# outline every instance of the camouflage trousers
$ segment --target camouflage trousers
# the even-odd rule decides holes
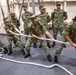
[[[49,25],[47,23],[47,26],[45,26],[48,32],[49,32]],[[45,38],[49,39],[49,37],[45,34]],[[46,43],[51,43],[49,42],[51,41],[47,40]]]
[[[61,28],[57,28],[53,27],[53,38],[56,39],[57,38],[58,30],[60,33],[61,36],[64,28],[59,27]]]
[[[0,47],[4,48],[5,47],[3,42],[1,40],[0,42]]]
[[[28,54],[30,54],[30,50],[31,44],[35,41],[37,40],[34,38],[28,38],[28,39],[25,46],[27,53]],[[46,54],[46,55],[50,55],[50,52],[47,46],[45,41],[41,40],[39,40],[42,45],[42,47],[43,47]]]
[[[49,39],[50,38],[46,35],[44,36],[48,39]],[[47,44],[51,42],[48,40],[46,41]]]
[[[9,41],[8,48],[10,50],[12,50],[12,40],[14,43],[14,39],[16,41],[16,45],[18,45],[21,49],[22,51],[24,49],[23,45],[22,45],[18,36],[10,36],[12,37],[8,36],[8,43]]]
[[[24,33],[25,35],[29,35],[29,31],[28,28],[24,28]],[[27,41],[27,39],[29,38],[25,37],[26,41]]]
[[[61,54],[64,44],[62,42],[58,47],[55,53],[55,56],[59,56]],[[66,42],[67,41],[64,35],[61,36],[61,41]]]

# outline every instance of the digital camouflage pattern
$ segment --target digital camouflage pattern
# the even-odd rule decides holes
[[[15,38],[16,41],[16,43],[21,49],[22,51],[24,49],[23,46],[20,41],[19,37],[11,34],[7,36],[8,38],[9,45],[8,46],[9,50],[12,50],[12,42]],[[6,31],[8,34],[10,29],[12,31],[15,32],[15,25],[12,23],[11,22],[9,26],[4,26],[5,31]]]
[[[44,37],[43,36],[47,29],[46,30],[45,25],[44,27],[42,23],[38,23],[38,25],[34,26],[32,22],[28,25],[29,32],[30,36],[32,34],[34,34],[40,37]],[[29,38],[26,43],[26,46],[25,47],[28,54],[30,53],[30,50],[31,44],[37,39],[33,38]],[[46,55],[50,55],[50,52],[47,46],[45,41],[43,40],[39,40],[42,45],[42,47],[43,47],[46,54]]]
[[[63,32],[62,34],[61,41],[66,42],[67,41],[65,37],[66,34],[68,34],[70,38],[72,41],[72,42],[76,43],[76,26],[73,21],[69,23],[66,28]],[[59,56],[63,48],[63,44],[60,44],[57,49],[57,50],[55,54],[57,56]]]
[[[50,28],[48,24],[48,22],[50,19],[50,17],[48,13],[46,11],[44,14],[40,14],[37,16],[41,19],[41,23],[43,23],[43,24],[46,28],[49,32],[49,28]],[[50,41],[47,41],[47,43],[50,43]],[[46,38],[48,38],[47,35]]]
[[[50,20],[50,17],[48,13],[46,11],[44,14],[40,14],[37,16],[41,19],[41,23],[43,23],[43,24],[47,29],[48,31],[49,29],[48,21]]]
[[[16,17],[15,19],[11,19],[11,23],[13,23],[16,27],[17,28],[19,29],[20,23],[18,19]]]
[[[30,12],[26,13],[28,14],[24,13],[22,15],[22,19],[24,23],[24,30],[26,35],[30,34],[28,32],[28,25],[31,21],[30,16],[32,16],[34,14]]]
[[[55,19],[53,21],[53,26],[52,24],[53,30],[53,37],[56,39],[58,31],[60,32],[61,35],[64,28],[64,24],[63,26],[64,22],[64,17],[67,17],[67,13],[63,10],[61,9],[59,12],[57,9],[53,9],[55,10],[51,13],[51,18]]]

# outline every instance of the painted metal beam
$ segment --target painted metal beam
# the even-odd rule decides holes
[[[35,14],[35,0],[32,0],[32,4],[33,14]]]

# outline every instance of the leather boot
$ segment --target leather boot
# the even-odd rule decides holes
[[[7,54],[8,52],[8,50],[5,46],[4,48],[4,52],[2,53]]]
[[[51,47],[50,43],[49,42],[47,45],[50,49]]]
[[[24,50],[21,50],[21,53],[23,54],[24,58],[26,54]]]
[[[37,46],[36,42],[34,42],[33,47],[36,48],[37,48]]]
[[[27,54],[23,57],[26,58],[30,56],[30,54]]]
[[[8,55],[11,55],[12,54],[12,50],[9,50],[8,53]]]
[[[53,42],[52,47],[55,47],[55,42]]]
[[[52,59],[50,55],[47,55],[47,58],[49,62],[52,62]]]
[[[58,63],[58,57],[56,56],[54,56],[54,62],[57,63]]]
[[[63,44],[63,47],[66,48],[66,44]]]

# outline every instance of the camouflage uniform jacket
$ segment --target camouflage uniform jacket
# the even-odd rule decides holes
[[[49,27],[48,22],[50,19],[50,17],[48,13],[46,11],[43,15],[41,14],[38,15],[38,16],[41,20],[41,24],[42,22],[44,26],[48,29]]]
[[[62,34],[64,41],[65,39],[65,35],[68,34],[71,40],[75,43],[76,43],[76,26],[73,21],[69,23],[66,28],[63,32],[63,36]]]
[[[57,9],[53,9],[55,10],[51,13],[51,18],[53,18],[54,19],[53,24],[55,28],[61,27],[65,27],[63,26],[64,22],[64,17],[67,17],[67,13],[63,10],[61,9],[59,12]]]
[[[30,16],[34,15],[30,12],[26,13],[28,14],[24,13],[22,15],[22,19],[24,23],[24,27],[27,28],[29,23],[31,22]]]
[[[13,23],[18,29],[20,25],[20,24],[19,20],[17,18],[13,19],[15,20],[11,19],[11,23]]]
[[[47,30],[45,27],[45,26],[42,25],[42,23],[38,23],[38,25],[34,26],[32,22],[28,25],[29,32],[30,36],[32,34],[34,34],[38,36],[43,36],[44,34]]]
[[[12,23],[11,22],[9,26],[4,26],[5,31],[6,31],[8,34],[10,29],[12,31],[15,32],[15,25]],[[9,35],[7,36],[12,38],[14,36],[9,34]]]

